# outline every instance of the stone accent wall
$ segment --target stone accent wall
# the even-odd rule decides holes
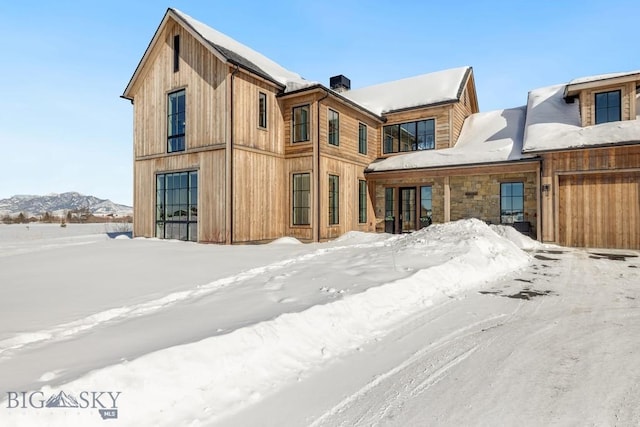
[[[450,209],[452,221],[468,218],[477,218],[495,224],[500,224],[500,183],[505,182],[524,182],[524,205],[525,221],[529,221],[535,228],[537,207],[536,196],[536,177],[534,172],[527,173],[501,174],[450,177],[451,199],[451,205]]]

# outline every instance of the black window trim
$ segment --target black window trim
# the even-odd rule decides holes
[[[179,71],[180,55],[180,36],[181,35],[177,34],[173,36],[173,71],[174,73]]]
[[[261,129],[267,129],[268,125],[268,98],[266,92],[259,91],[258,100],[258,127]],[[262,110],[263,100],[264,102],[264,111]]]
[[[368,127],[365,123],[359,122],[358,131],[359,129],[358,136],[358,153],[362,155],[367,155],[368,151]],[[361,138],[361,134],[360,131],[363,127],[364,129],[364,142]]]
[[[606,90],[593,93],[593,102],[594,114],[593,123],[596,124],[612,123],[613,122],[622,121],[622,105],[623,101],[621,89],[615,89],[613,90]],[[619,104],[617,106],[618,114],[618,118],[615,120],[608,120],[608,111],[614,107],[609,106],[608,102],[606,108],[598,108],[598,95],[608,95],[612,93],[617,93],[618,95]],[[598,110],[607,110],[607,121],[598,121]]]
[[[309,171],[292,172],[290,181],[291,183],[291,227],[307,227],[311,225],[312,218],[311,217],[312,209],[311,211],[313,201],[312,197],[312,193],[311,172]],[[296,202],[295,177],[299,175],[307,175],[309,183],[308,195],[309,199],[309,206],[296,207]],[[309,220],[305,223],[296,223],[296,209],[308,209],[307,218]]]
[[[340,175],[330,173],[328,176],[328,226],[336,226],[340,224]],[[336,187],[336,192],[332,191],[332,179],[335,179],[337,184]],[[334,197],[332,199],[332,192]],[[332,206],[332,201],[334,202]]]
[[[427,118],[422,118],[418,120],[389,124],[382,127],[382,151],[383,155],[389,154],[406,153],[418,151],[424,151],[437,149],[436,148],[437,125],[435,117],[431,117]],[[400,132],[398,135],[398,145],[396,152],[393,148],[389,151],[386,150],[386,140],[385,136],[386,134],[385,129],[393,127],[397,127],[398,131],[399,132],[403,125],[414,125],[416,130],[416,137],[417,135],[418,123],[423,122],[428,122],[433,121],[433,146],[430,148],[426,148],[420,149],[416,139],[415,149],[406,150],[404,151],[400,149]]]
[[[167,103],[166,108],[166,117],[167,123],[166,128],[166,152],[170,154],[173,153],[180,153],[186,151],[187,142],[186,133],[187,107],[187,94],[186,87],[181,87],[167,92],[165,98]],[[169,133],[169,125],[170,117],[169,113],[170,101],[171,95],[177,94],[181,92],[185,93],[184,94],[184,109],[185,123],[183,133],[171,135]],[[170,144],[171,140],[177,138],[183,138],[183,149],[173,150],[170,149],[171,145]]]
[[[310,138],[311,132],[310,133],[311,121],[311,103],[299,104],[301,105],[292,106],[291,127],[291,140],[293,144],[301,143],[310,142]],[[295,122],[295,111],[300,108],[305,108],[306,106],[307,112],[307,116],[306,139],[296,140],[296,126],[302,125]]]
[[[340,146],[340,115],[338,111],[333,109],[329,107],[327,114],[327,141],[329,145],[336,147]],[[336,128],[334,133],[331,132],[331,119],[329,116],[334,112],[336,119]],[[335,143],[331,142],[331,136],[335,134]]]

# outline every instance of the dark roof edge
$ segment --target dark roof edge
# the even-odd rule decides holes
[[[289,92],[282,93],[277,96],[280,97],[286,97],[290,95],[295,95],[302,92],[314,90],[318,89],[322,90],[340,100],[371,116],[377,120],[384,123],[387,119],[374,113],[357,103],[345,97],[334,91],[319,83]]]
[[[464,164],[458,164],[442,166],[421,167],[398,169],[383,170],[377,171],[372,171],[367,167],[364,172],[367,174],[383,174],[393,172],[397,172],[429,170],[463,169],[472,167],[485,166],[503,165],[525,163],[531,163],[538,162],[542,159],[538,156],[534,157],[524,158],[521,159],[490,162],[483,162]]]
[[[457,100],[460,100],[462,93],[470,75],[472,70],[472,66],[468,66],[466,71],[465,74],[462,79],[456,96]]]
[[[428,108],[446,105],[455,103],[459,101],[459,97],[455,99],[451,99],[437,102],[428,104],[424,104],[410,107],[406,107],[398,109],[386,111],[385,110],[384,114],[390,114],[408,111],[417,109],[422,108]]]
[[[609,148],[619,146],[627,146],[640,144],[640,140],[636,140],[632,141],[627,141],[610,143],[606,143],[590,145],[575,147],[568,147],[555,149],[535,150],[524,150],[523,148],[523,153],[529,153],[533,154],[540,153],[547,153],[558,152],[573,151],[596,148]]]

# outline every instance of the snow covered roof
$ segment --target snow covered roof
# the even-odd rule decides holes
[[[579,109],[579,103],[566,103],[564,99],[565,85],[555,85],[534,90],[529,93],[525,126],[523,152],[531,152],[557,150],[614,144],[631,143],[640,143],[640,120],[634,120],[620,121],[600,124],[593,126],[582,127]]]
[[[568,85],[573,85],[611,79],[615,78],[632,76],[637,75],[640,79],[640,70],[635,70],[637,71],[611,73],[598,75],[583,77],[574,79],[569,82]]]
[[[346,98],[351,100],[378,115],[399,110],[448,102],[459,100],[463,87],[468,75],[471,71],[471,67],[465,66],[421,75],[417,76],[356,89],[341,93]]]
[[[520,160],[524,157],[522,153],[523,131],[526,113],[525,106],[516,108],[473,114],[466,119],[460,136],[457,143],[454,147],[445,149],[419,151],[393,156],[373,163],[367,168],[367,172],[372,172],[427,168],[469,165]]]
[[[285,91],[289,91],[298,89],[315,84],[316,82],[307,81],[298,74],[288,70],[278,64],[265,56],[242,44],[233,39],[184,13],[171,7],[168,12],[184,22],[230,62],[242,67],[278,83],[285,87]]]

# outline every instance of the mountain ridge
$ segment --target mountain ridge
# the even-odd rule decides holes
[[[4,199],[0,199],[0,216],[14,216],[22,213],[27,217],[44,215],[46,213],[59,216],[64,214],[69,211],[85,210],[96,216],[105,216],[109,215],[122,216],[132,215],[133,211],[132,207],[115,203],[108,199],[103,199],[90,195],[84,195],[80,193],[71,191],[63,193],[52,193],[45,195],[29,195],[23,194]]]

